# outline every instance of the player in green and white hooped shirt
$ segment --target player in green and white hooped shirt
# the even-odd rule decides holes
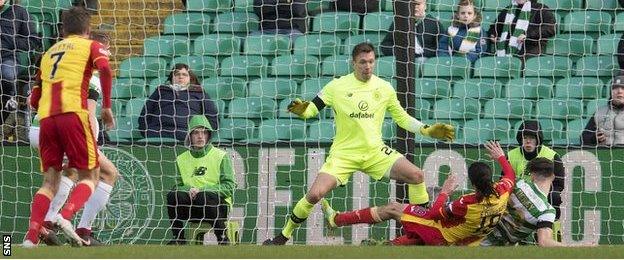
[[[91,233],[92,224],[99,212],[103,210],[108,202],[115,183],[119,175],[118,169],[114,165],[103,153],[99,152],[98,159],[100,166],[100,179],[93,193],[89,199],[85,204],[76,232],[83,240],[83,245],[90,246],[96,246],[103,245]],[[44,227],[41,233],[41,240],[48,245],[56,246],[61,244],[60,240],[56,237],[52,221],[64,204],[77,179],[77,173],[75,169],[64,169],[64,176],[62,176],[57,193],[50,203],[50,207],[45,218]],[[99,124],[96,117],[96,111],[97,101],[101,93],[101,88],[98,74],[94,73],[91,78],[89,84],[88,101],[89,118],[96,141],[99,136]],[[39,121],[37,116],[34,116],[29,133],[30,144],[33,148],[38,149],[39,137]],[[104,33],[92,32],[91,39],[101,42],[108,49],[110,40],[107,34]]]
[[[508,211],[501,219],[495,227],[481,243],[482,246],[501,246],[514,245],[537,232],[537,242],[539,246],[546,247],[560,247],[566,245],[553,239],[552,232],[552,227],[555,220],[556,211],[553,206],[549,204],[547,196],[551,188],[553,180],[555,179],[553,161],[542,157],[531,159],[526,168],[527,173],[530,173],[530,180],[524,179],[519,179],[509,200],[507,209]]]
[[[385,113],[388,112],[399,126],[411,132],[446,141],[452,141],[455,136],[454,126],[439,123],[428,126],[409,115],[400,105],[396,93],[390,83],[374,75],[375,49],[370,43],[360,43],[354,47],[351,57],[354,73],[330,81],[312,101],[302,101],[297,99],[290,104],[288,110],[304,119],[316,116],[323,107],[329,106],[334,109],[336,133],[328,156],[306,195],[296,203],[282,231],[275,238],[266,240],[263,244],[272,245],[283,245],[290,239],[294,229],[307,219],[313,208],[328,192],[339,185],[346,185],[351,175],[356,171],[364,172],[372,178],[378,180],[390,178],[409,184],[409,199],[411,204],[421,204],[428,203],[429,199],[424,181],[424,172],[398,152],[383,143],[381,130]],[[371,222],[379,216],[361,216]]]

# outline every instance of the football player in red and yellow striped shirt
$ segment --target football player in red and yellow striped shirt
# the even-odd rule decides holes
[[[473,163],[468,170],[468,176],[476,191],[451,202],[447,203],[449,195],[455,188],[457,184],[456,175],[452,174],[445,182],[438,197],[431,208],[427,209],[417,205],[406,205],[394,202],[380,207],[374,207],[342,213],[338,213],[331,209],[326,201],[323,202],[323,210],[329,226],[334,227],[363,223],[373,224],[390,219],[394,219],[402,223],[404,234],[390,242],[395,245],[410,245],[414,244],[427,245],[477,245],[492,229],[506,210],[507,203],[515,182],[515,174],[499,144],[495,142],[488,142],[484,145],[493,160],[497,160],[502,167],[504,173],[500,181],[492,184],[492,170],[487,164],[480,162]]]
[[[40,69],[37,74],[37,83],[31,94],[31,106],[37,110],[40,121],[39,149],[44,182],[33,198],[29,228],[23,246],[32,247],[36,246],[42,223],[58,187],[61,176],[63,157],[68,157],[68,167],[78,170],[79,182],[71,193],[67,202],[54,222],[58,225],[73,243],[80,246],[83,241],[75,232],[71,220],[77,211],[80,210],[92,193],[97,180],[97,173],[99,168],[97,146],[89,119],[87,100],[90,80],[94,69],[99,70],[103,99],[101,114],[102,120],[107,128],[115,127],[111,107],[111,98],[112,72],[109,65],[107,51],[100,43],[89,39],[90,14],[83,8],[75,7],[63,13],[63,31],[66,38],[52,46],[42,57]]]

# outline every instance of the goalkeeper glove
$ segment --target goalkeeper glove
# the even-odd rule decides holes
[[[291,102],[288,106],[287,108],[289,112],[291,112],[299,116],[302,116],[305,111],[310,103],[309,101],[302,101],[301,99],[297,98]]]
[[[455,130],[453,126],[449,124],[437,123],[434,124],[430,126],[425,124],[422,128],[421,126],[420,132],[422,135],[441,140],[446,141],[453,141],[454,138],[455,140]]]

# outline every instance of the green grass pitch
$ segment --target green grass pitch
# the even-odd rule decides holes
[[[591,248],[542,248],[531,246],[484,248],[452,247],[428,247],[418,246],[402,247],[380,246],[304,246],[300,245],[279,247],[273,246],[241,245],[220,247],[216,246],[167,246],[152,245],[114,246],[91,248],[52,247],[41,247],[34,249],[23,249],[14,244],[11,258],[296,258],[391,258],[512,258],[620,258],[624,257],[624,246],[603,246]]]

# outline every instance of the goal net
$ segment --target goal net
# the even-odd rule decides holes
[[[456,126],[457,139],[451,144],[404,133],[386,113],[382,130],[384,142],[399,151],[424,170],[431,199],[451,171],[464,177],[456,196],[473,191],[466,176],[468,165],[480,160],[489,162],[481,144],[488,140],[499,140],[507,151],[519,145],[515,137],[522,120],[539,120],[544,134],[543,143],[558,152],[564,164],[566,176],[561,208],[562,237],[565,242],[599,242],[606,245],[624,243],[624,174],[624,148],[616,146],[581,146],[581,135],[590,119],[601,125],[614,118],[593,118],[595,112],[608,104],[613,76],[619,74],[617,48],[624,29],[624,13],[616,0],[538,0],[530,3],[542,6],[537,12],[514,9],[511,0],[473,0],[471,9],[478,13],[467,30],[460,20],[453,21],[459,3],[455,0],[427,0],[424,19],[415,9],[420,0],[353,1],[350,7],[333,0],[284,1],[218,0],[170,0],[100,0],[93,10],[92,29],[108,33],[111,38],[111,63],[114,67],[113,106],[117,128],[99,133],[102,152],[118,167],[121,177],[115,185],[108,205],[98,216],[93,227],[94,236],[109,244],[164,244],[172,238],[166,204],[167,193],[177,184],[175,157],[188,150],[173,125],[160,127],[168,122],[187,122],[184,110],[216,117],[219,127],[210,140],[215,146],[226,150],[233,164],[236,184],[227,227],[238,232],[241,244],[257,244],[279,233],[296,202],[303,197],[327,157],[334,133],[334,115],[330,107],[322,110],[317,118],[302,121],[286,110],[292,98],[312,99],[332,79],[352,73],[351,49],[360,42],[369,42],[376,47],[375,74],[391,83],[407,112],[426,123],[445,122]],[[15,99],[17,107],[3,109],[2,142],[0,149],[0,232],[21,240],[27,229],[32,197],[42,182],[38,153],[28,145],[27,132],[32,115],[24,103],[33,82],[37,55],[59,40],[60,12],[73,4],[71,0],[12,0],[4,5],[21,5],[30,13],[30,21],[37,43],[26,44],[32,49],[17,49],[7,43],[2,32],[2,62],[8,54],[15,55],[17,80],[9,82],[3,65],[2,95],[3,107]],[[391,239],[400,234],[400,223],[392,222],[370,226],[358,225],[330,231],[325,228],[321,210],[318,204],[306,222],[293,234],[292,244],[358,244],[365,239]],[[392,201],[406,202],[407,185],[387,180],[376,181],[361,173],[355,173],[346,186],[336,188],[326,196],[335,209],[342,211],[382,205]],[[175,87],[169,75],[177,63],[186,64],[211,102],[189,101],[189,95],[166,99],[158,91]],[[504,24],[508,10],[517,10],[514,25],[526,22],[527,30]],[[206,233],[206,227],[186,224],[186,239],[196,239],[191,234]],[[516,40],[525,36],[516,47],[499,40],[505,33]],[[5,20],[5,7],[0,7],[0,27],[18,20]],[[217,243],[211,231],[199,243]],[[281,18],[282,12],[293,12],[294,19]],[[268,22],[276,13],[281,17],[275,22]],[[500,35],[493,41],[492,28]],[[213,104],[218,113],[208,111]],[[542,53],[522,55],[524,51]],[[142,126],[139,121],[153,119]],[[622,122],[611,125],[621,128]]]

